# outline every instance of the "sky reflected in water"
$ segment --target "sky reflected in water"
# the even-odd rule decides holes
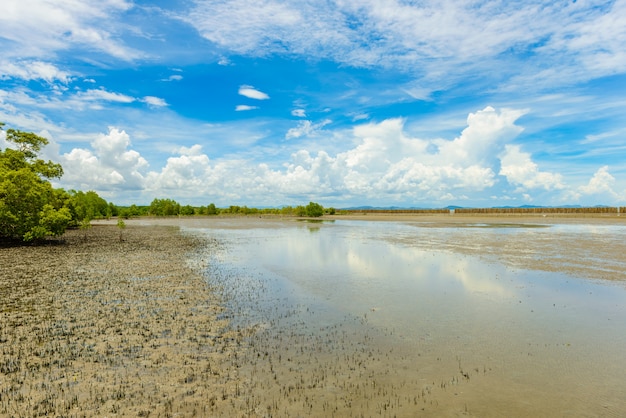
[[[486,391],[499,399],[516,398],[522,388],[538,397],[536,401],[550,403],[557,414],[563,412],[557,398],[565,405],[572,402],[562,397],[562,390],[568,390],[588,412],[600,412],[601,404],[589,405],[588,399],[600,399],[612,412],[626,407],[626,385],[622,385],[626,370],[626,289],[623,282],[592,281],[550,272],[525,270],[440,247],[429,248],[427,243],[458,239],[460,234],[469,234],[468,246],[476,234],[513,235],[516,240],[537,239],[560,228],[574,234],[607,234],[605,227],[560,225],[542,228],[513,226],[502,228],[422,228],[395,222],[339,221],[330,224],[296,223],[280,228],[219,229],[199,229],[203,233],[227,244],[212,256],[213,272],[228,272],[231,287],[238,296],[232,298],[233,307],[247,323],[268,323],[294,306],[317,315],[296,316],[303,329],[314,330],[343,320],[347,317],[361,318],[371,330],[387,334],[384,340],[403,353],[415,353],[414,364],[423,364],[422,370],[431,368],[432,363],[447,358],[449,363],[461,358],[481,370],[496,370],[491,377],[471,386],[477,395]],[[443,372],[444,366],[432,369],[433,376]],[[624,234],[624,229],[612,230],[612,234]],[[579,378],[587,385],[583,391]]]

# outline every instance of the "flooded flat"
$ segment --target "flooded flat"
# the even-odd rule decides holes
[[[207,255],[209,283],[228,303],[224,314],[234,329],[247,330],[240,357],[233,360],[241,383],[240,398],[251,416],[622,416],[626,411],[626,286],[619,276],[625,271],[621,255],[626,229],[620,225],[486,224],[447,225],[399,222],[338,221],[317,223],[220,220],[187,224],[186,231],[215,239],[222,244]]]

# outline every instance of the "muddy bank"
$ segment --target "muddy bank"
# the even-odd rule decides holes
[[[237,371],[232,368],[230,359],[241,336],[225,332],[226,321],[219,319],[220,304],[199,271],[202,265],[189,266],[184,255],[203,250],[213,243],[182,235],[176,227],[129,227],[123,231],[123,242],[119,238],[119,230],[114,226],[98,225],[87,231],[68,231],[61,240],[46,245],[0,247],[0,416],[207,416],[222,406],[236,390]]]

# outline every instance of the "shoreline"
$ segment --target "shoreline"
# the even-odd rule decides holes
[[[354,213],[346,215],[325,215],[320,219],[347,220],[396,221],[423,222],[424,223],[466,223],[470,222],[493,223],[508,223],[512,221],[523,223],[563,223],[618,224],[626,225],[626,216],[621,216],[618,214],[562,214],[558,213],[552,214],[524,214],[520,213],[500,214],[426,214],[404,213]]]
[[[304,217],[268,214],[252,215],[211,215],[173,216],[164,217],[148,216],[135,217],[125,220],[126,224],[147,225],[178,225],[182,222],[207,221],[230,221],[253,222],[258,220],[273,221],[332,221],[341,220],[410,222],[439,224],[490,223],[498,224],[516,222],[514,223],[581,224],[607,224],[626,225],[626,214],[567,214],[563,213],[543,214],[524,214],[520,213],[500,214],[446,214],[392,213],[382,212],[380,213],[358,213],[330,215],[326,214],[320,217]],[[103,219],[92,221],[92,225],[116,225],[116,217],[107,220]]]

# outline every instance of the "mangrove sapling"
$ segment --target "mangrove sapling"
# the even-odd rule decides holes
[[[83,231],[84,231],[84,239],[86,242],[87,238],[87,231],[91,229],[92,225],[91,227],[90,219],[89,217],[85,217],[82,221],[80,225],[80,229]]]
[[[119,241],[122,242],[123,240],[123,231],[126,227],[126,225],[124,221],[120,218],[117,222],[117,226],[119,230]]]

